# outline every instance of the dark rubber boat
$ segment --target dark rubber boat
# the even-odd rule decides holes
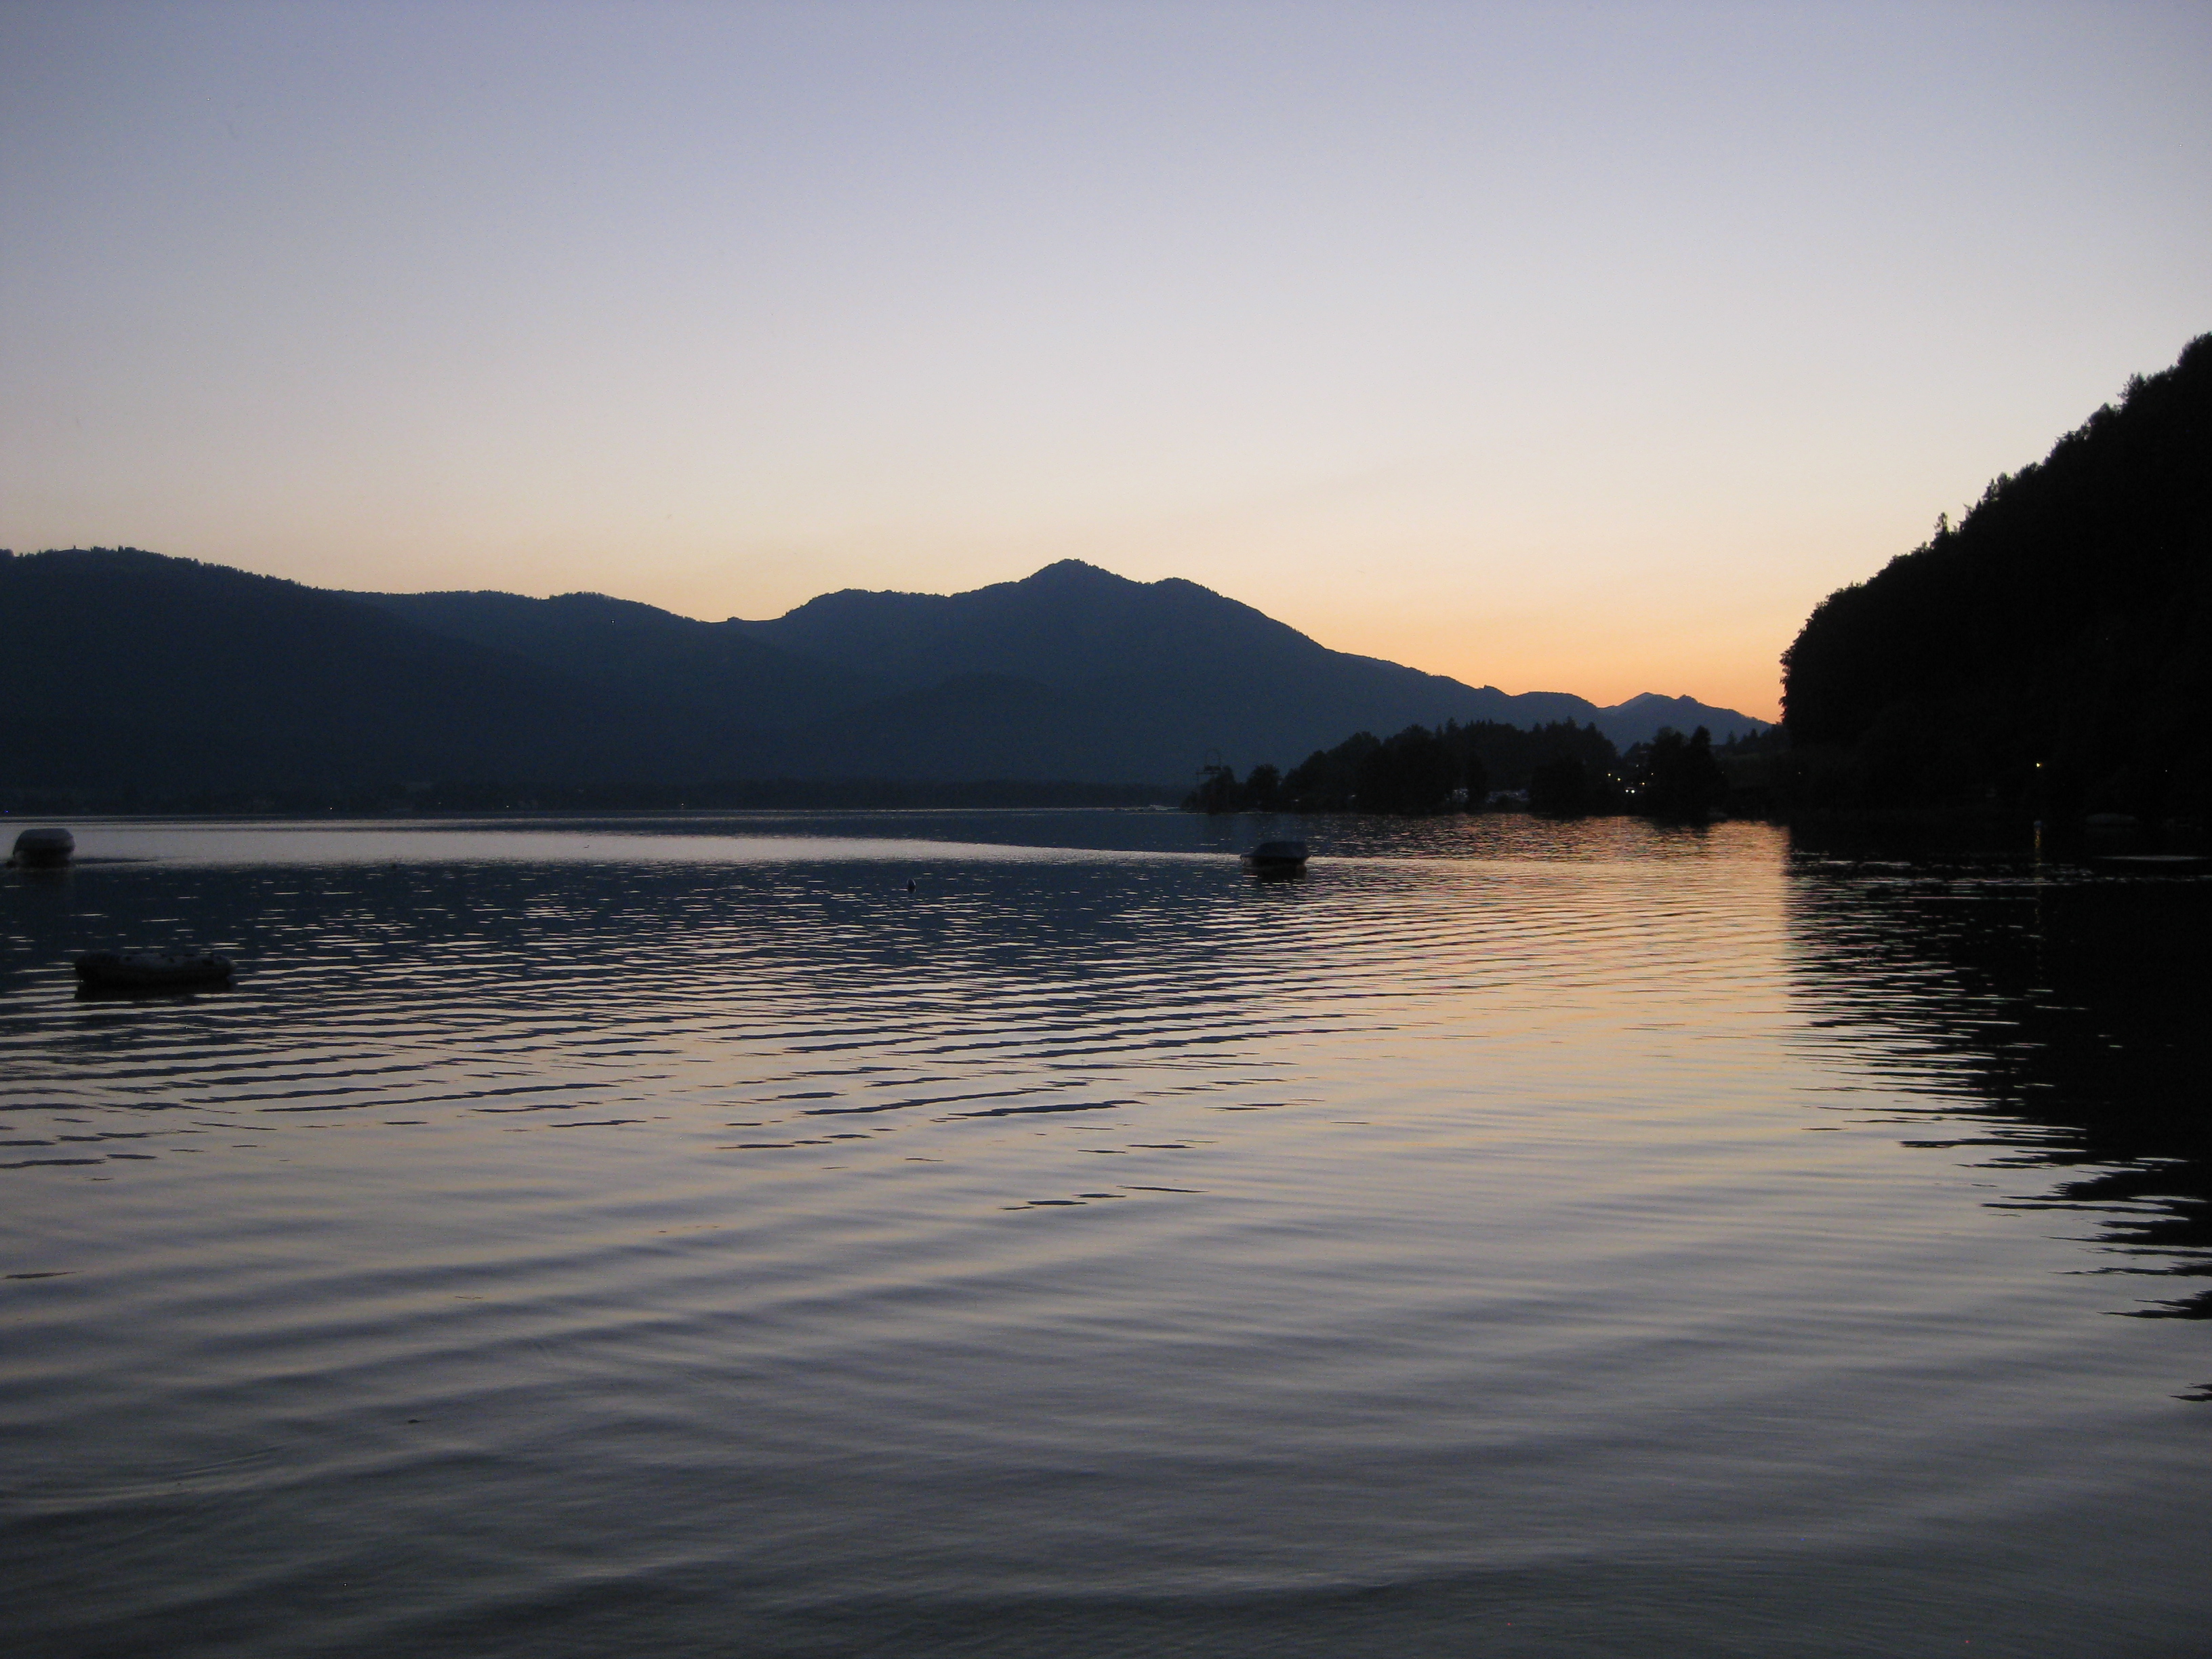
[[[181,988],[228,983],[234,969],[228,958],[204,951],[98,951],[77,956],[74,964],[79,981],[88,988],[104,990],[132,990]]]
[[[67,866],[73,855],[76,845],[69,830],[57,827],[41,827],[22,830],[14,843],[12,862],[20,867],[48,868]]]
[[[1304,842],[1294,841],[1272,841],[1261,843],[1250,851],[1242,855],[1242,860],[1247,868],[1257,874],[1289,874],[1302,872],[1309,859],[1309,849]]]

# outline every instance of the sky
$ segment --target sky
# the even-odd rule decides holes
[[[1871,574],[2212,325],[2212,8],[2199,3],[1694,5],[864,3],[0,3],[0,546],[136,545],[337,587],[604,592],[703,617],[768,617],[841,587],[959,592],[1074,556],[1138,580],[1182,576],[1254,605],[1326,643],[1510,690],[1571,690],[1606,704],[1650,690],[1775,714],[1781,651],[1824,593]]]

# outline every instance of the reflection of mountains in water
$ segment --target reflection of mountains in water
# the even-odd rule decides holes
[[[1990,1127],[1987,1137],[1918,1144],[1992,1148],[2002,1167],[2046,1167],[2073,1171],[2034,1206],[2095,1213],[2102,1243],[2141,1259],[2118,1272],[2212,1278],[2212,1097],[2203,1061],[2203,999],[2212,924],[2212,882],[2187,877],[2112,876],[2076,867],[1899,865],[1826,860],[1800,843],[1794,905],[1800,992],[1832,1041],[1840,1037],[1889,1085],[1942,1097],[1944,1114],[1969,1113]],[[2212,1288],[2128,1311],[2138,1316],[2212,1319]]]

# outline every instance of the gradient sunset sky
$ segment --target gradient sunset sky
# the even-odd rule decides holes
[[[342,587],[603,591],[706,617],[770,616],[836,587],[963,590],[1074,556],[1139,580],[1180,574],[1255,605],[1328,643],[1509,690],[1683,693],[1771,716],[1780,651],[1824,592],[1872,572],[2212,325],[2212,5],[572,4],[3,4],[0,26],[0,546],[136,545]]]

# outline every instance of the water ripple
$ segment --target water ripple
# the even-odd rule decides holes
[[[2185,1322],[2106,1320],[2129,1272],[2206,1261],[2183,1224],[2203,1160],[2108,1063],[2081,1064],[2085,1029],[2155,1056],[2179,1013],[2115,1024],[2097,978],[2067,965],[2145,919],[2094,880],[1795,860],[1778,830],[1491,821],[1319,825],[1307,880],[1255,884],[1197,819],[1083,818],[1097,847],[1042,845],[1077,818],[915,816],[870,839],[868,820],[515,828],[93,826],[87,850],[143,858],[8,888],[0,927],[1,1588],[24,1654],[1460,1652],[1479,1631],[1501,1651],[1844,1652],[1983,1645],[2145,1653],[2194,1626],[2188,1411],[2167,1396],[2205,1367]],[[191,939],[244,964],[228,994],[79,1001],[65,964],[74,949]]]

